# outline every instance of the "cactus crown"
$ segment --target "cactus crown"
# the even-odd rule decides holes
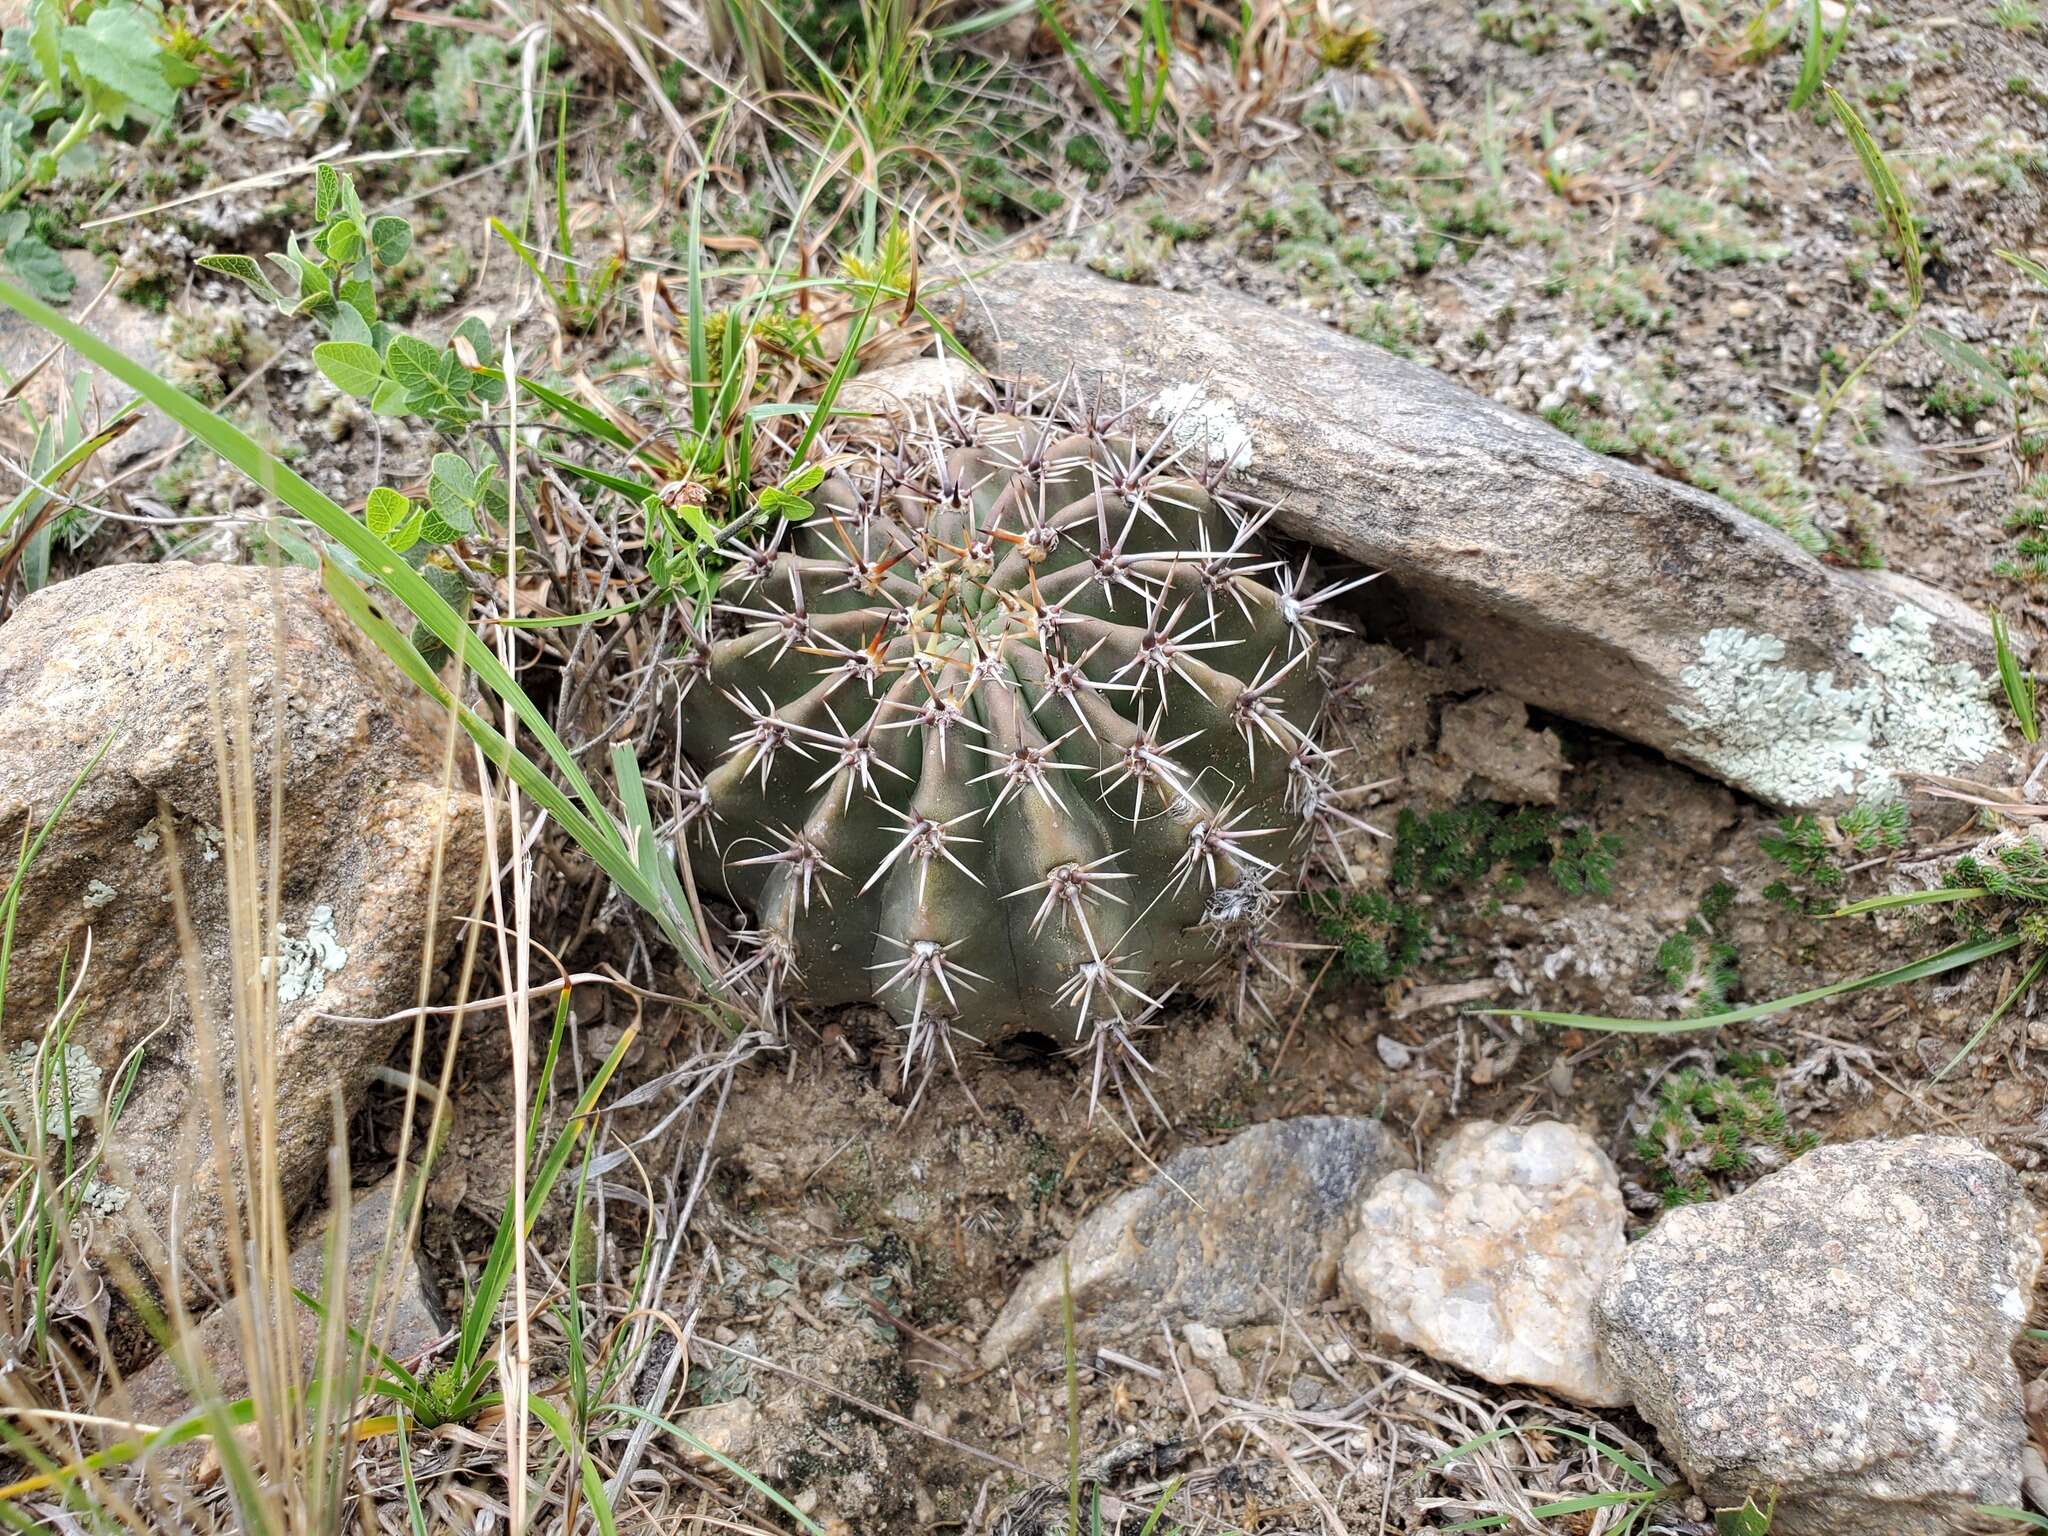
[[[1310,735],[1325,696],[1315,660],[1322,599],[1261,542],[1264,519],[1228,498],[1199,438],[1144,426],[1137,407],[1088,405],[1071,389],[1003,411],[946,410],[838,468],[810,496],[814,514],[737,555],[705,633],[686,656],[685,750],[704,771],[686,805],[695,874],[754,913],[757,976],[770,996],[793,974],[815,1002],[880,1001],[909,1033],[905,1072],[930,1064],[950,1022],[980,1036],[1012,1026],[1118,1032],[1215,955],[1214,936],[1263,926],[1275,905],[1270,888],[1317,819],[1333,815],[1328,759]]]

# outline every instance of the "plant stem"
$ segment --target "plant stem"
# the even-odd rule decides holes
[[[1917,309],[1903,324],[1885,338],[1856,365],[1824,398],[1819,400],[1820,415],[1808,448],[1809,454],[1818,446],[1832,412],[1845,392],[1873,363],[1914,330],[1918,323]]]
[[[100,113],[85,110],[59,143],[48,152],[53,164],[60,162],[64,156],[100,124]],[[33,171],[25,171],[20,178],[0,196],[0,212],[6,212],[31,184]]]

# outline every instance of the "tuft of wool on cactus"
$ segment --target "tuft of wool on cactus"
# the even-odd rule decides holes
[[[1230,468],[1132,402],[1088,398],[1072,385],[1004,408],[938,410],[887,446],[841,457],[808,498],[812,512],[740,554],[686,660],[685,747],[703,777],[689,788],[685,817],[693,875],[753,914],[747,975],[766,1007],[797,990],[818,1005],[875,1000],[906,1030],[904,1077],[927,1076],[956,1028],[976,1039],[1027,1028],[1095,1044],[1099,1090],[1106,1042],[1133,1056],[1129,1032],[1177,986],[1235,956],[1252,954],[1316,829],[1361,824],[1341,807],[1315,728],[1325,700],[1316,633],[1341,626],[1324,605],[1368,577],[1316,591],[1263,540],[1267,512],[1240,503],[1222,483]]]

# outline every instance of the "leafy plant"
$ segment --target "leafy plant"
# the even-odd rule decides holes
[[[1712,1013],[1726,1007],[1739,982],[1738,953],[1723,933],[1723,925],[1735,897],[1734,887],[1719,881],[1709,891],[1696,914],[1661,945],[1653,961],[1666,989],[1690,1013]]]
[[[293,67],[293,80],[260,104],[242,104],[235,113],[248,128],[271,137],[304,140],[317,132],[329,111],[344,103],[369,77],[374,57],[367,34],[367,13],[361,4],[328,5],[322,0],[300,0],[305,9],[298,15],[281,8],[276,14]]]
[[[1731,1053],[1713,1070],[1688,1068],[1664,1078],[1635,1149],[1667,1207],[1712,1200],[1722,1194],[1722,1178],[1743,1176],[1758,1166],[1776,1166],[1818,1145],[1815,1133],[1792,1130],[1771,1079],[1783,1059],[1768,1052],[1753,1056]]]
[[[1338,893],[1312,890],[1300,898],[1304,910],[1316,924],[1318,938],[1336,948],[1339,966],[1348,978],[1382,986],[1404,973],[1420,956],[1427,936],[1424,914],[1380,891]]]
[[[67,15],[59,0],[31,0],[25,30],[10,33],[10,48],[0,56],[0,262],[36,296],[57,303],[69,297],[74,281],[58,254],[34,228],[27,214],[13,207],[27,190],[51,183],[65,169],[68,158],[99,128],[118,129],[130,120],[160,121],[173,115],[180,89],[199,78],[193,67],[163,46],[157,34],[157,13],[131,0],[88,0]]]
[[[1621,839],[1582,828],[1562,828],[1555,813],[1524,806],[1509,810],[1494,802],[1484,801],[1419,816],[1404,809],[1398,820],[1390,876],[1395,889],[1422,892],[1448,891],[1473,884],[1501,869],[1500,888],[1509,893],[1519,890],[1529,876],[1545,869],[1566,894],[1608,894],[1612,867],[1624,849]]]
[[[1762,895],[1793,912],[1807,911],[1819,897],[1830,898],[1843,887],[1847,877],[1842,860],[1877,856],[1903,847],[1908,827],[1908,808],[1902,800],[1876,806],[1857,805],[1835,817],[1803,813],[1779,819],[1775,829],[1759,835],[1759,849],[1785,870],[1785,876],[1766,885]]]

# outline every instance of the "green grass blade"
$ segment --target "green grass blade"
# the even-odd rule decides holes
[[[2024,739],[2031,744],[2039,740],[2035,679],[2020,666],[2010,643],[2010,638],[2001,613],[1994,608],[1990,614],[1998,673],[2004,693]]]
[[[2040,978],[2044,967],[2048,967],[2048,950],[2044,950],[2034,961],[2018,983],[1995,1007],[1985,1021],[1934,1076],[1934,1081],[1939,1082],[1976,1049],[2011,1007],[2029,993]]]
[[[508,1201],[506,1215],[498,1228],[476,1291],[465,1310],[458,1348],[458,1361],[467,1375],[481,1360],[485,1335],[497,1316],[503,1294],[512,1277],[516,1244],[524,1241],[536,1223],[553,1186],[589,1126],[597,1102],[638,1033],[629,1027],[591,1080],[533,1176],[526,1198],[526,1230],[516,1232]]]
[[[669,924],[658,888],[644,878],[617,828],[606,817],[601,825],[586,813],[553,780],[498,732],[491,722],[454,695],[403,634],[375,611],[366,592],[336,562],[322,566],[326,591],[411,681],[441,706],[454,712],[458,721],[492,763],[508,774],[536,803],[549,812],[631,900],[650,914],[680,951],[693,974],[707,986],[717,986],[716,973],[686,934]]]
[[[2003,1519],[2037,1530],[2048,1530],[2048,1517],[2022,1509],[2004,1506],[1979,1505],[1975,1512],[1989,1517]]]
[[[1615,1018],[1514,1009],[1475,1010],[1484,1015],[1517,1017],[1539,1023],[1607,1032],[1660,1035],[1706,1030],[1767,1017],[1827,998],[1906,984],[1963,967],[2019,947],[2025,939],[2014,933],[1961,943],[1907,965],[1764,1002],[1705,1016],[1669,1021]]]
[[[1823,915],[1830,920],[1884,910],[1923,905],[1966,902],[1990,895],[1987,889],[1974,887],[1953,887],[1881,895],[1845,906]]]
[[[1828,102],[1856,154],[1905,273],[1911,310],[1919,310],[1924,294],[1923,258],[1916,223],[1908,200],[1892,168],[1855,109],[1832,85],[1825,87]]]
[[[2044,287],[2048,287],[2048,267],[2020,253],[2001,248],[1994,253],[2030,280]]]
[[[617,1536],[616,1521],[594,1461],[587,1449],[576,1440],[569,1425],[555,1406],[538,1395],[529,1399],[528,1408],[543,1423],[578,1469],[586,1499],[590,1506],[601,1536]]]
[[[827,1536],[824,1528],[756,1474],[681,1427],[654,1413],[629,1403],[613,1403],[605,1406],[600,1412],[648,1423],[672,1435],[692,1450],[724,1468],[790,1517],[810,1536]]]

